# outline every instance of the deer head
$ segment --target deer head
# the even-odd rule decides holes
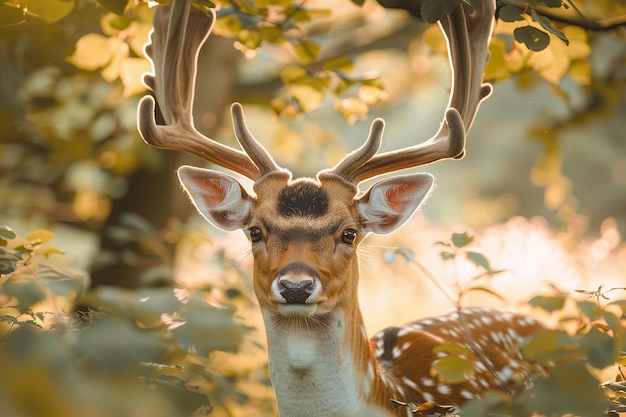
[[[185,166],[177,170],[180,182],[198,210],[210,223],[224,230],[242,229],[250,240],[254,261],[254,289],[264,316],[269,340],[272,375],[282,414],[306,415],[306,406],[293,403],[311,395],[305,388],[295,399],[288,379],[297,375],[313,378],[320,363],[347,370],[338,388],[351,398],[339,406],[331,388],[317,395],[325,406],[316,409],[313,415],[324,415],[352,410],[344,404],[366,400],[381,382],[376,379],[369,346],[364,334],[357,299],[358,271],[357,248],[368,233],[383,234],[391,233],[407,221],[429,194],[433,184],[433,175],[422,173],[397,176],[379,181],[361,194],[358,189],[359,183],[368,178],[449,158],[463,157],[466,135],[480,104],[491,92],[491,87],[482,83],[482,74],[488,57],[487,46],[490,37],[495,8],[494,0],[474,1],[473,10],[460,5],[440,22],[448,42],[453,75],[450,99],[439,131],[426,141],[407,148],[378,154],[384,129],[383,119],[373,120],[368,138],[362,146],[346,156],[332,168],[320,171],[314,178],[293,179],[290,172],[280,167],[247,128],[241,105],[234,103],[231,108],[235,134],[243,151],[225,146],[199,133],[194,127],[191,113],[198,51],[210,32],[215,16],[214,11],[202,12],[183,0],[173,0],[172,6],[157,8],[154,14],[154,29],[146,49],[155,72],[144,77],[145,82],[153,91],[166,124],[155,123],[155,98],[146,95],[139,104],[139,131],[146,142],[156,147],[186,151],[252,179],[254,195],[250,195],[232,176],[207,169]],[[354,383],[351,373],[371,375],[373,379],[366,385]],[[326,338],[329,346],[319,344],[318,337]],[[337,356],[351,358],[337,364]],[[305,332],[307,325],[314,330]]]

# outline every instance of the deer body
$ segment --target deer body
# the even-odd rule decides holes
[[[472,12],[460,5],[440,22],[448,41],[453,71],[453,83],[450,101],[443,123],[433,138],[402,150],[378,154],[385,122],[375,119],[366,142],[332,168],[318,172],[315,178],[293,179],[288,171],[279,167],[247,129],[239,103],[231,107],[236,137],[245,152],[222,145],[196,132],[191,117],[197,53],[211,29],[215,15],[191,7],[188,0],[173,0],[172,6],[161,6],[154,12],[154,29],[146,49],[156,74],[143,77],[146,84],[153,89],[166,125],[155,124],[155,99],[147,95],[139,104],[139,131],[146,142],[161,148],[185,150],[255,180],[251,195],[233,177],[212,170],[183,166],[178,171],[179,180],[199,212],[212,224],[226,230],[242,229],[250,241],[254,262],[253,287],[263,315],[268,341],[270,372],[281,417],[413,415],[409,407],[393,409],[389,400],[420,404],[426,402],[459,405],[488,389],[501,389],[510,394],[508,380],[513,374],[525,376],[521,355],[511,350],[518,339],[542,326],[529,318],[495,310],[469,309],[384,330],[369,341],[363,323],[357,295],[359,272],[357,249],[369,233],[386,234],[396,230],[409,219],[432,190],[433,178],[430,174],[403,175],[381,180],[363,193],[357,187],[363,179],[448,158],[462,158],[466,135],[481,101],[490,94],[490,87],[481,83],[495,8],[494,0],[474,0]],[[436,350],[436,346],[460,344],[475,356],[475,374],[466,381],[454,384],[442,384],[431,373],[432,362],[448,352]]]

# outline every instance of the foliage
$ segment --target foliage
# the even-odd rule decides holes
[[[596,291],[577,290],[578,297],[553,288],[553,293],[535,296],[527,302],[528,306],[550,314],[544,319],[555,322],[554,326],[530,335],[520,340],[513,350],[520,351],[533,374],[528,389],[520,390],[526,383],[526,375],[509,374],[505,383],[518,393],[510,397],[501,391],[488,391],[480,398],[469,401],[460,411],[461,415],[473,417],[496,415],[516,417],[526,417],[534,415],[558,416],[565,415],[603,415],[616,416],[626,410],[626,382],[622,368],[626,362],[626,299],[613,299],[608,296],[613,292],[626,292],[626,287],[606,289],[601,285]],[[472,348],[461,345],[444,344],[436,347],[433,353],[444,352],[448,354],[433,362],[431,372],[448,385],[465,381],[473,376],[476,362],[481,361],[481,355]],[[474,286],[477,279],[490,276],[502,271],[493,271],[486,257],[468,249],[474,239],[466,232],[452,234],[449,241],[435,243],[444,248],[441,252],[442,260],[457,262],[461,260],[472,263],[484,271],[480,274],[469,279],[467,287],[461,287],[455,279],[457,292],[453,301],[457,309],[462,308],[462,298],[469,290],[484,289]],[[428,402],[423,404],[401,403],[397,402],[396,406],[406,406],[415,413],[446,415],[460,413],[447,406]],[[502,299],[500,295],[485,287],[488,293]],[[613,380],[602,382],[606,375],[611,375]],[[409,258],[424,273],[424,267]]]
[[[92,414],[97,408],[99,415],[120,415],[134,409],[157,416],[207,415],[215,405],[222,407],[229,401],[244,401],[246,396],[235,388],[233,380],[214,372],[208,358],[216,351],[237,352],[250,329],[234,320],[235,308],[215,305],[207,302],[203,291],[181,286],[139,289],[134,291],[104,286],[86,295],[85,301],[98,308],[71,312],[72,304],[86,292],[86,276],[84,272],[54,268],[40,260],[63,253],[49,244],[53,236],[48,230],[39,230],[20,238],[10,227],[2,226],[0,232],[2,274],[0,280],[0,326],[2,330],[0,352],[0,394],[5,412],[44,416]],[[212,405],[208,396],[219,402]]]

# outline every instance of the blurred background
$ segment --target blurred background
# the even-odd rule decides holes
[[[151,69],[142,49],[151,27],[151,10],[145,2],[114,0],[12,0],[0,2],[0,211],[2,306],[1,335],[29,327],[83,336],[42,341],[25,332],[4,347],[0,367],[53,344],[43,361],[64,359],[76,373],[110,367],[118,345],[108,346],[102,334],[120,334],[138,354],[151,353],[153,361],[143,360],[139,371],[149,383],[195,399],[185,409],[224,415],[270,415],[273,411],[272,391],[267,378],[264,332],[251,285],[249,244],[242,232],[224,233],[207,224],[196,214],[177,182],[175,171],[182,164],[206,166],[205,162],[181,153],[150,148],[136,131],[136,102],[147,93],[140,76]],[[419,168],[435,175],[437,186],[425,205],[399,232],[387,237],[370,236],[361,248],[361,303],[370,335],[383,327],[450,310],[457,303],[528,309],[527,301],[536,293],[586,293],[609,299],[623,297],[626,284],[626,31],[626,1],[578,1],[559,2],[497,1],[499,14],[485,79],[494,85],[493,95],[483,103],[468,138],[465,157]],[[419,143],[435,133],[442,119],[450,88],[450,72],[444,40],[431,14],[419,16],[423,2],[313,1],[298,3],[287,1],[217,2],[218,23],[200,55],[194,114],[196,128],[218,141],[235,146],[228,109],[233,100],[243,103],[250,130],[294,176],[313,176],[362,144],[375,117],[385,118],[384,151]],[[141,416],[140,398],[154,400],[153,415],[174,415],[181,410],[128,382],[135,394],[105,405],[93,401],[99,391],[114,397],[123,390],[99,379],[70,394],[35,386],[57,399],[32,404],[26,389],[14,383],[15,405],[23,398],[35,415],[83,415],[92,403],[111,414],[135,404]],[[494,272],[484,277],[486,291],[466,291],[485,267],[460,256],[451,262],[441,255],[454,232],[471,236],[471,250],[483,254]],[[103,311],[116,319],[85,335],[81,322],[88,322]],[[32,379],[40,370],[20,368],[9,373],[16,381]],[[540,32],[531,43],[519,29],[531,27]],[[158,331],[148,338],[126,322]],[[193,314],[206,314],[210,322],[192,323]],[[191,336],[195,331],[212,333],[200,341]],[[41,381],[55,381],[52,370]],[[126,372],[128,363],[116,364]]]

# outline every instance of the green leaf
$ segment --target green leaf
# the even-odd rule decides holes
[[[498,16],[500,20],[507,22],[521,21],[524,20],[523,11],[514,6],[506,5],[500,9]]]
[[[454,9],[457,6],[458,2],[454,0],[423,0],[420,10],[421,16],[427,23],[434,23],[440,20],[442,16],[450,14]]]
[[[590,365],[598,369],[602,369],[613,364],[615,359],[614,355],[615,347],[615,340],[607,334],[594,327],[592,327],[587,334],[580,338],[581,345],[587,352],[587,356]]]
[[[445,261],[455,259],[456,256],[455,253],[447,251],[441,251],[440,254],[441,258]]]
[[[576,303],[579,310],[587,317],[592,321],[597,320],[602,314],[602,309],[598,306],[596,302],[588,301],[577,301]]]
[[[466,258],[477,266],[483,268],[490,276],[501,271],[494,271],[491,267],[487,258],[482,254],[476,252],[470,251],[466,251]]]
[[[569,41],[563,32],[553,26],[551,22],[547,17],[539,15],[534,9],[530,9],[530,13],[533,20],[538,23],[546,30],[556,36],[560,39],[567,45],[569,45]]]
[[[38,265],[37,269],[34,271],[38,279],[42,282],[53,292],[58,295],[65,297],[73,297],[84,293],[87,289],[89,279],[84,271],[73,269],[67,269],[59,270],[46,265]]]
[[[528,49],[532,51],[538,52],[544,50],[548,46],[550,42],[550,38],[548,34],[534,27],[530,26],[522,26],[514,29],[514,38],[519,42],[525,44]]]
[[[451,238],[452,242],[455,247],[460,248],[464,247],[468,245],[474,241],[474,237],[469,235],[466,231],[462,233],[452,233]]]
[[[250,329],[234,321],[234,309],[219,308],[208,303],[197,294],[192,294],[188,299],[182,319],[185,320],[184,324],[172,329],[172,333],[181,347],[185,350],[193,352],[199,356],[206,356],[211,352],[216,350],[234,352],[238,350],[243,339],[243,335]]]
[[[478,286],[473,286],[469,288],[468,288],[467,292],[472,292],[477,291],[486,293],[502,301],[506,301],[504,297],[498,293],[493,290],[486,287]]]
[[[5,283],[2,288],[5,293],[11,297],[15,297],[22,306],[29,307],[45,299],[46,295],[44,289],[36,281],[30,280],[19,280],[11,279]]]
[[[1,239],[6,241],[11,240],[17,237],[17,235],[14,230],[9,227],[5,225],[0,225],[0,239]]]
[[[538,362],[553,361],[561,359],[571,358],[574,354],[581,351],[580,345],[566,333],[560,330],[545,330],[531,335],[527,337],[521,349],[524,356],[527,360]]]
[[[537,415],[552,416],[574,415],[585,416],[602,416],[607,405],[606,398],[596,378],[589,372],[584,363],[577,361],[569,361],[558,365],[550,370],[547,377],[538,377],[533,380],[533,386],[521,396],[520,403],[533,404],[533,410]]]
[[[141,330],[121,319],[113,318],[107,318],[96,322],[78,333],[76,349],[78,355],[87,363],[104,371],[116,373],[126,373],[130,370],[139,369],[141,362],[157,362],[165,349],[165,343],[155,335],[147,331]]]
[[[534,307],[540,308],[550,313],[561,310],[565,303],[565,298],[563,295],[549,296],[543,296],[539,295],[532,298],[528,303],[530,305]]]
[[[431,375],[438,376],[439,381],[443,383],[458,383],[466,381],[474,375],[475,371],[474,361],[456,356],[448,356],[439,358],[434,361],[431,366]]]
[[[109,11],[114,13],[121,16],[124,12],[128,3],[128,0],[97,0],[100,5]]]
[[[6,276],[11,274],[16,271],[16,266],[15,262],[9,259],[1,258],[0,259],[0,277]]]
[[[562,7],[563,3],[562,0],[539,0],[538,2],[543,4],[548,7],[553,8],[557,8]]]

